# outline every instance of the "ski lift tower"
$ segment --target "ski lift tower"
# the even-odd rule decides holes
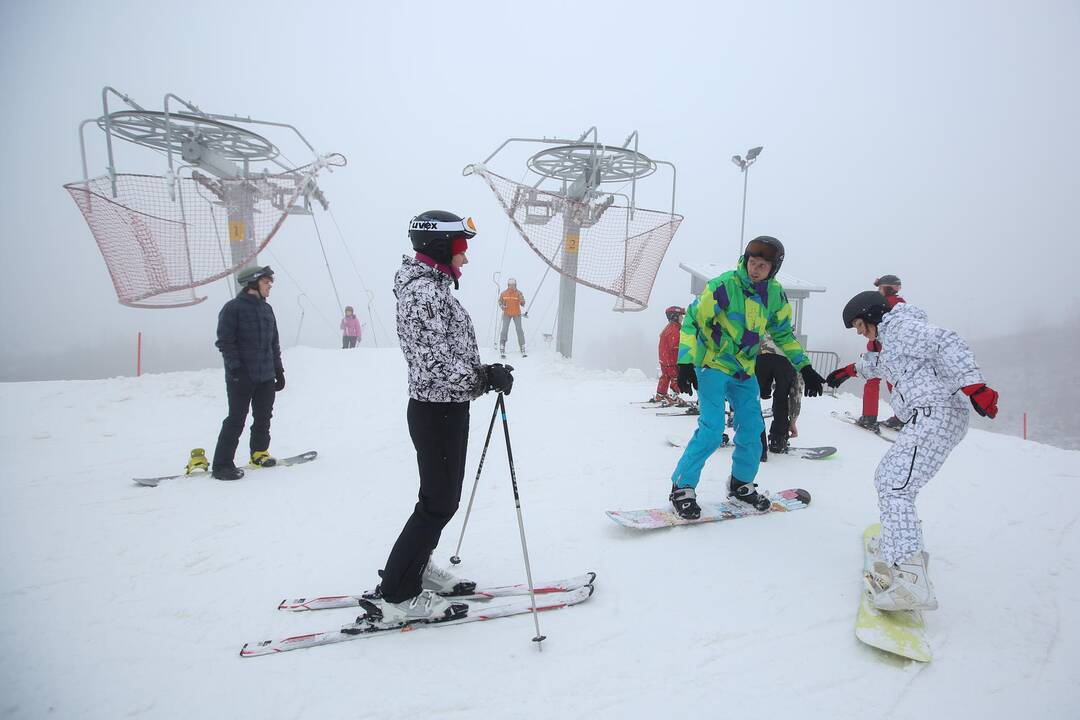
[[[148,110],[110,86],[102,89],[102,115],[82,121],[79,127],[83,180],[64,185],[83,214],[100,248],[121,304],[143,308],[184,307],[207,299],[195,295],[195,288],[252,266],[289,214],[311,214],[312,200],[329,207],[315,180],[321,169],[346,164],[340,154],[320,155],[294,125],[208,112],[170,92],[164,96],[162,110]],[[163,175],[117,173],[113,139],[122,139],[167,157],[167,169]],[[250,128],[254,125],[291,130],[312,153],[312,161],[299,167],[286,163],[276,144]],[[84,128],[95,123],[105,134],[107,162],[105,175],[89,177]],[[119,97],[128,108],[110,111],[109,96]]]
[[[633,131],[619,147],[600,143],[594,126],[574,140],[555,138],[509,138],[481,163],[465,167],[463,175],[477,174],[487,182],[518,232],[543,261],[561,274],[560,283],[556,350],[568,359],[572,354],[577,284],[585,285],[618,297],[614,311],[640,311],[646,308],[659,265],[683,217],[675,213],[676,170],[672,163],[651,158],[638,151],[638,131]],[[504,148],[513,142],[540,143],[552,146],[533,154],[527,162],[531,183],[518,183],[490,171],[486,165]],[[659,164],[671,168],[672,203],[669,213],[636,208],[636,182],[655,173]],[[620,192],[629,183],[629,195]]]

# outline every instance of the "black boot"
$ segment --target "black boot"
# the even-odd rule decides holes
[[[877,418],[875,416],[863,415],[854,423],[857,425],[872,432],[880,434]]]
[[[241,479],[244,475],[244,470],[234,467],[221,467],[213,470],[212,475],[215,479],[228,481]]]
[[[669,498],[676,512],[681,518],[691,520],[700,518],[701,513],[701,509],[697,502],[695,489],[691,487],[677,487],[673,485]]]
[[[771,502],[768,497],[762,495],[757,492],[755,483],[747,483],[737,480],[734,476],[730,476],[729,481],[729,497],[739,502],[744,503],[752,507],[759,512],[764,512],[769,510],[771,506]]]
[[[774,437],[769,439],[768,446],[769,452],[776,454],[783,454],[788,452],[788,441],[786,437]]]

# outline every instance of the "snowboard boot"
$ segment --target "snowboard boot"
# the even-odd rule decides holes
[[[900,431],[904,426],[906,424],[894,415],[881,423],[879,423],[885,427],[895,431]]]
[[[429,560],[422,574],[422,589],[431,590],[444,597],[452,597],[472,594],[476,588],[475,582],[458,578],[447,570],[438,566],[433,561]]]
[[[202,448],[196,448],[191,450],[190,458],[186,467],[186,474],[191,474],[194,470],[210,471],[209,463],[205,455],[205,450]]]
[[[360,599],[360,605],[366,613],[356,619],[358,624],[366,623],[383,627],[394,627],[417,623],[438,623],[465,617],[468,612],[468,605],[461,603],[453,603],[430,590],[423,590],[415,597],[398,603],[382,602],[377,603],[366,599]]]
[[[749,483],[740,481],[733,476],[729,476],[728,496],[740,503],[747,505],[760,512],[766,512],[770,510],[771,506],[771,500],[765,495],[758,493],[756,483]]]
[[[215,468],[212,473],[212,477],[219,480],[228,481],[237,480],[243,478],[244,474],[244,471],[234,466]]]
[[[277,460],[268,453],[269,452],[264,450],[262,451],[254,451],[251,456],[250,461],[251,464],[258,467],[271,467],[276,465]]]
[[[879,424],[875,416],[863,415],[855,423],[856,425],[872,432],[880,434]]]
[[[768,444],[768,449],[770,453],[777,454],[787,454],[789,447],[788,439],[785,437],[774,437],[769,439]]]
[[[527,357],[527,351],[526,349],[523,345],[520,349],[521,356],[523,357]]]
[[[924,551],[919,551],[910,558],[893,565],[887,565],[884,560],[875,560],[872,570],[866,573],[867,584],[871,592],[871,601],[875,608],[890,611],[915,610],[934,610],[938,608],[935,592],[928,576],[929,555]]]
[[[500,346],[499,350],[501,359],[505,359],[506,357],[505,350],[505,346]]]
[[[695,488],[689,487],[677,487],[673,484],[669,498],[677,514],[683,519],[692,520],[700,518],[701,513],[701,509],[696,499],[696,492]]]

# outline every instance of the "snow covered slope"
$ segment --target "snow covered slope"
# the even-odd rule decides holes
[[[650,397],[655,383],[638,373],[587,372],[549,356],[514,359],[517,383],[506,403],[534,576],[540,579],[597,571],[596,595],[585,604],[540,616],[548,640],[537,651],[530,616],[382,637],[264,658],[240,659],[237,652],[245,641],[334,627],[355,615],[349,609],[292,615],[275,610],[281,598],[369,589],[416,497],[415,461],[405,425],[405,371],[398,350],[323,351],[300,348],[286,352],[288,386],[275,405],[272,451],[280,456],[317,448],[318,461],[293,468],[255,471],[234,484],[197,476],[144,489],[129,478],[180,471],[192,446],[212,448],[226,407],[220,369],[98,381],[0,384],[0,444],[5,460],[0,507],[0,592],[6,611],[0,624],[0,715],[7,717],[466,718],[723,716],[728,708],[742,719],[881,717],[1075,718],[1080,708],[1080,503],[1080,454],[973,430],[919,499],[941,610],[926,615],[936,659],[928,665],[898,661],[857,642],[853,630],[860,589],[861,530],[877,518],[872,473],[886,443],[829,417],[830,410],[859,408],[853,396],[804,400],[799,445],[836,445],[840,453],[824,462],[777,457],[763,467],[758,481],[765,488],[806,487],[814,496],[810,509],[796,513],[645,533],[624,530],[605,518],[604,510],[663,505],[679,450],[667,446],[665,435],[692,432],[694,419],[658,417],[629,403]],[[502,437],[495,435],[461,553],[461,572],[485,584],[517,583],[525,578]],[[494,396],[473,403],[472,440],[463,506],[473,480]],[[728,457],[723,450],[707,465],[699,496],[721,498]],[[436,558],[444,564],[458,540],[464,509],[446,530]]]

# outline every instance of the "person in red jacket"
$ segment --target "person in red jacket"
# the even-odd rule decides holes
[[[678,306],[670,306],[664,311],[669,322],[659,336],[658,352],[660,368],[660,377],[653,401],[672,405],[673,399],[668,394],[669,387],[675,397],[679,392],[677,381],[677,367],[680,332],[682,321],[685,314],[685,309]]]
[[[880,378],[874,378],[866,381],[863,393],[863,412],[857,424],[874,432],[879,432],[877,416],[879,404]],[[887,274],[875,279],[874,284],[878,291],[885,299],[887,304],[890,309],[897,304],[907,302],[899,294],[901,287],[901,279],[895,275]],[[881,423],[890,429],[897,430],[903,427],[903,423],[894,415]],[[879,350],[874,340],[867,343],[867,350],[872,352]]]

